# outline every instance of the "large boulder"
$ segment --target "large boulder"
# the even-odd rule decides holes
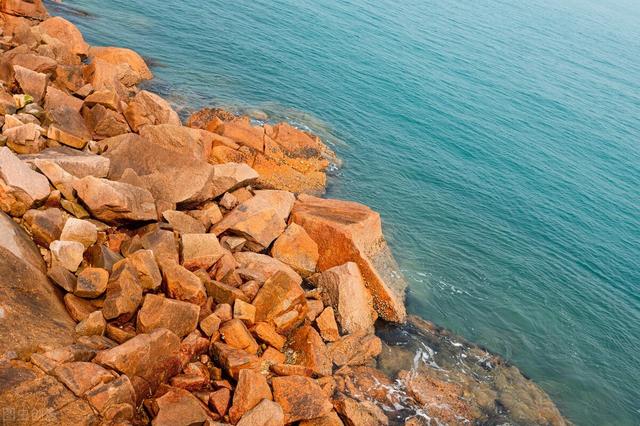
[[[69,344],[73,341],[75,324],[69,316],[59,295],[47,278],[44,262],[37,248],[24,231],[2,212],[0,214],[0,358],[8,352],[13,352],[21,357],[25,357],[40,347],[55,347]]]
[[[97,59],[115,65],[127,64],[136,73],[139,79],[137,83],[143,80],[148,80],[153,78],[153,75],[142,57],[134,51],[130,49],[118,47],[101,47],[95,46],[90,48],[89,53],[89,58],[93,61]]]
[[[43,19],[47,17],[47,11],[42,1],[43,0],[2,0],[0,3],[0,11],[7,14],[17,16],[21,16],[38,19]]]
[[[74,55],[86,56],[89,51],[89,46],[85,41],[81,33],[74,24],[61,17],[56,16],[43,21],[38,27],[41,32],[64,42]]]
[[[313,276],[310,280],[317,287],[321,289],[326,304],[332,307],[337,315],[337,319],[344,333],[354,333],[360,331],[372,331],[377,318],[377,314],[373,307],[373,299],[363,280],[357,264],[350,262],[334,267]]]
[[[101,141],[103,156],[109,158],[110,162],[109,179],[115,180],[122,179],[123,175],[133,177],[137,184],[143,186],[151,192],[156,200],[161,200],[182,205],[197,204],[212,199],[215,193],[214,178],[214,166],[189,156],[180,154],[173,150],[151,142],[135,134],[127,134]],[[145,126],[146,129],[155,126]],[[128,168],[129,172],[125,174]]]
[[[143,126],[147,125],[170,124],[179,126],[181,124],[177,113],[173,110],[168,102],[157,95],[148,91],[142,90],[133,99],[125,111],[125,116],[129,124],[134,132],[138,132]]]
[[[318,245],[319,251],[318,270],[323,271],[352,261],[357,264],[373,297],[376,310],[383,319],[395,322],[404,322],[406,315],[404,303],[406,283],[392,254],[383,236],[380,215],[369,208],[359,203],[338,200],[324,199],[302,194],[299,197],[291,213],[291,222],[299,224]]]

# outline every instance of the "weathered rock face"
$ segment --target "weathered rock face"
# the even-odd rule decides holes
[[[307,277],[315,272],[317,262],[319,256],[317,244],[309,236],[303,228],[292,222],[285,231],[274,243],[270,254],[275,258],[290,266],[303,277]]]
[[[28,164],[34,165],[35,160],[46,160],[54,163],[72,175],[78,178],[82,178],[88,176],[93,176],[99,178],[107,177],[109,172],[110,162],[108,158],[101,156],[76,150],[69,147],[59,147],[55,148],[48,148],[39,153],[30,155],[24,155],[19,157]]]
[[[256,308],[256,321],[262,321],[273,322],[277,328],[285,330],[290,329],[299,324],[303,319],[307,309],[305,295],[303,290],[297,282],[293,280],[286,274],[282,272],[278,272],[267,280],[261,288],[252,303]]]
[[[197,204],[212,199],[214,195],[214,170],[213,166],[204,162],[177,154],[174,150],[150,142],[134,134],[129,134],[101,141],[104,151],[103,156],[109,158],[111,162],[108,179],[121,180],[127,168],[134,172],[136,184],[149,190],[157,200],[162,200],[181,205]]]
[[[153,78],[153,75],[142,57],[135,52],[129,49],[117,47],[91,47],[89,51],[89,56],[91,60],[100,60],[115,65],[119,65],[124,64],[128,65],[135,74],[138,80],[132,84],[136,84],[141,81]]]
[[[171,107],[168,102],[157,95],[143,90],[138,93],[130,103],[125,112],[125,116],[133,131],[138,132],[143,126],[148,125],[169,124],[178,126],[181,124],[178,115]]]
[[[406,283],[383,237],[380,216],[367,207],[357,203],[335,200],[321,199],[313,196],[301,195],[292,210],[291,221],[302,226],[318,245],[320,255],[317,268],[321,271],[352,261],[357,264],[374,299],[374,305],[379,315],[388,321],[403,322],[406,316],[404,301]]]
[[[74,323],[68,315],[62,302],[44,273],[44,263],[36,247],[22,230],[5,214],[0,213],[0,339],[1,357],[8,351],[13,351],[20,356],[25,356],[34,351],[41,345],[63,346],[72,342],[73,338]]]
[[[294,202],[294,195],[288,192],[264,190],[266,191],[257,191],[253,197],[241,204],[214,226],[212,232],[218,235],[228,232],[247,238],[247,246],[256,251],[261,251],[270,245],[284,231],[286,226],[285,222],[288,217]]]
[[[0,148],[0,208],[11,215],[16,216],[21,216],[30,208],[35,204],[43,201],[50,193],[49,183],[46,177],[32,170],[6,147]]]
[[[311,280],[322,292],[326,304],[333,307],[335,311],[342,330],[347,334],[362,331],[372,331],[378,315],[373,308],[373,299],[362,278],[357,264],[348,261],[348,263],[328,269],[324,272],[313,276]]]
[[[83,203],[95,217],[107,223],[115,224],[136,221],[146,221],[158,219],[153,196],[147,190],[124,183],[95,178],[90,175],[75,182],[74,187]]]
[[[26,1],[22,0],[3,0],[0,4],[0,11],[9,15],[20,16],[39,19],[43,19],[47,17],[47,12],[41,0]]]
[[[290,423],[302,420],[308,420],[326,415],[331,411],[333,407],[328,398],[322,391],[320,387],[314,380],[307,377],[299,376],[289,376],[287,377],[277,377],[272,379],[274,399],[283,409],[285,416],[285,423]]]
[[[85,56],[89,53],[89,46],[85,41],[80,31],[70,22],[60,17],[52,17],[42,22],[38,27],[42,33],[46,34],[51,37],[58,39],[66,44],[72,53],[76,55]]]
[[[200,307],[191,303],[174,300],[152,294],[147,294],[138,315],[137,322],[137,328],[139,332],[147,333],[160,328],[168,329],[180,337],[183,337],[195,330],[197,326]]]

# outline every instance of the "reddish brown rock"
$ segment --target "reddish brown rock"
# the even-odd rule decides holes
[[[246,247],[248,247],[253,251],[261,251],[267,247],[284,231],[286,226],[285,222],[289,215],[294,199],[293,194],[285,191],[256,191],[255,196],[241,204],[232,211],[213,227],[212,232],[219,235],[227,231],[247,239]]]
[[[317,262],[319,257],[317,244],[313,241],[302,227],[292,222],[287,228],[283,234],[275,241],[271,250],[271,255],[275,258],[290,266],[303,277],[307,277],[315,272]]]
[[[155,230],[145,233],[141,237],[141,243],[144,248],[152,251],[159,264],[163,264],[165,262],[170,262],[179,263],[179,258],[178,243],[173,232],[160,229],[155,229]]]
[[[220,416],[224,416],[226,414],[231,398],[231,391],[226,388],[222,388],[212,393],[209,396],[209,406],[219,414]]]
[[[337,319],[344,333],[368,332],[373,330],[373,326],[377,318],[377,314],[373,307],[373,299],[363,280],[357,264],[349,262],[343,265],[331,268],[310,278],[311,282],[322,291],[325,304],[332,306],[337,315]]]
[[[136,396],[135,391],[127,375],[123,375],[118,378],[109,382],[95,387],[86,393],[86,398],[91,405],[102,415],[107,419],[112,420],[129,420],[134,416]]]
[[[199,278],[191,272],[175,262],[166,261],[161,264],[163,279],[167,295],[175,299],[180,300],[198,305],[202,305],[206,302],[207,295],[205,287]]]
[[[237,319],[233,319],[222,324],[219,330],[222,337],[227,344],[232,347],[237,349],[241,349],[251,354],[256,354],[259,348],[259,347],[255,340],[246,327],[243,322]]]
[[[172,388],[162,396],[155,400],[158,410],[157,416],[152,421],[152,426],[167,426],[186,425],[205,424],[212,421],[210,414],[200,401],[190,393],[182,389]]]
[[[83,299],[76,296],[71,293],[69,293],[64,296],[64,303],[67,311],[73,320],[79,322],[84,320],[89,317],[89,315],[100,308],[95,301],[91,300]]]
[[[102,313],[102,311],[94,311],[86,318],[79,323],[76,327],[76,333],[81,336],[100,336],[104,334],[106,329],[106,322]]]
[[[220,244],[215,234],[183,234],[181,238],[182,244],[182,259],[184,267],[190,270],[203,269],[208,269],[220,259],[225,253]]]
[[[306,301],[304,291],[297,282],[291,279],[289,275],[281,272],[278,272],[266,281],[254,299],[253,304],[256,308],[256,321],[273,321],[277,323],[279,318],[287,314],[292,314],[292,319],[286,323],[286,326],[277,328],[284,330],[290,329],[303,320],[306,313]]]
[[[256,355],[250,354],[243,350],[234,348],[226,344],[219,342],[217,342],[212,345],[211,352],[213,358],[219,362],[232,377],[237,377],[240,370],[251,367],[258,359]]]
[[[23,219],[28,226],[34,241],[38,244],[44,247],[48,247],[52,241],[59,239],[65,224],[65,218],[60,209],[54,208],[50,208],[45,210],[29,210],[24,214]]]
[[[244,301],[240,299],[236,299],[234,303],[234,308],[233,315],[234,319],[240,320],[250,325],[255,322],[256,310],[255,306]]]
[[[302,365],[311,369],[316,374],[320,376],[330,376],[332,373],[332,362],[326,347],[322,339],[316,330],[312,327],[307,325],[299,328],[292,335],[289,342],[289,347],[296,352],[296,364]]]
[[[320,255],[317,268],[321,271],[352,261],[357,264],[373,297],[376,310],[381,317],[389,321],[404,322],[406,315],[404,304],[404,295],[406,283],[383,237],[380,216],[367,207],[357,203],[335,200],[327,200],[301,194],[292,211],[291,221],[302,226],[318,245]]]
[[[125,116],[129,124],[134,132],[139,132],[142,127],[148,125],[169,124],[178,126],[181,124],[178,115],[171,107],[169,103],[156,94],[144,90],[139,92],[129,104],[125,112]]]
[[[127,64],[137,75],[139,80],[134,83],[135,84],[142,80],[150,80],[153,76],[143,58],[135,52],[129,49],[117,47],[90,47],[89,56],[92,60],[100,60],[114,65]]]
[[[46,90],[47,90],[48,78],[46,74],[37,72],[27,68],[18,65],[14,65],[15,77],[23,93],[31,95],[33,98],[35,103],[41,103],[44,98]]]
[[[206,317],[200,321],[200,328],[206,335],[210,337],[217,333],[221,325],[221,321],[219,317],[215,314],[211,314]]]
[[[137,317],[137,330],[141,333],[148,333],[154,330],[162,328],[170,330],[180,337],[185,336],[195,330],[197,326],[200,307],[191,303],[174,300],[152,294],[147,294]]]
[[[45,19],[47,16],[47,11],[41,0],[26,1],[22,0],[5,0],[0,3],[0,11],[9,15],[21,16],[38,19]]]
[[[138,250],[127,256],[126,260],[136,271],[138,280],[142,288],[146,290],[154,290],[160,287],[162,280],[162,276],[159,268],[156,262],[153,251],[149,250]],[[115,264],[113,268],[117,269],[119,265]]]
[[[369,363],[382,352],[382,342],[378,337],[372,334],[366,334],[366,332],[360,332],[344,336],[339,340],[328,345],[328,351],[331,358],[336,365],[340,367],[347,365],[361,365]]]
[[[72,362],[61,365],[53,370],[53,375],[64,384],[77,396],[81,396],[91,389],[98,385],[110,382],[115,379],[115,374],[94,363],[86,362]]]
[[[271,371],[275,374],[279,376],[301,376],[312,377],[314,373],[313,369],[302,365],[291,364],[277,363],[270,366]]]
[[[35,204],[44,201],[48,196],[50,192],[49,182],[44,176],[32,170],[5,146],[0,149],[0,208],[4,211],[15,216],[21,216],[30,208]]]
[[[265,322],[258,322],[253,329],[253,331],[258,338],[268,344],[281,351],[286,341],[285,337],[279,334],[273,325]]]
[[[206,232],[205,227],[201,221],[184,212],[172,210],[163,212],[163,218],[172,226],[173,230],[183,234],[202,234]]]
[[[89,45],[85,42],[81,33],[75,25],[61,17],[52,17],[40,23],[38,27],[42,33],[46,34],[63,42],[72,53],[81,56],[86,56],[89,51]]]
[[[283,411],[279,404],[266,399],[264,399],[252,409],[245,414],[242,419],[238,422],[237,426],[283,426],[285,420]]]
[[[332,412],[325,416],[314,419],[301,421],[298,426],[344,426],[344,424],[336,412],[332,410]]]
[[[86,126],[91,133],[94,140],[102,140],[131,132],[129,126],[126,120],[122,114],[113,110],[109,109],[102,105],[98,104],[91,108],[85,108],[83,112],[85,119]]]
[[[174,333],[165,329],[159,329],[149,334],[140,334],[118,346],[98,353],[93,361],[101,365],[115,370],[132,378],[140,377],[152,389],[160,383],[177,374],[181,367],[179,358],[180,340]]]
[[[309,420],[329,414],[333,407],[328,398],[323,394],[321,389],[313,379],[301,376],[287,376],[285,377],[275,377],[272,381],[274,399],[282,408],[285,415],[285,423],[290,423],[302,420]]]
[[[142,295],[143,291],[138,280],[136,270],[127,264],[113,271],[108,284],[104,303],[103,312],[104,317],[109,320],[118,318],[126,321],[131,318],[142,301]]]
[[[232,191],[238,188],[246,186],[254,182],[259,177],[258,173],[246,164],[229,162],[230,163],[218,164],[214,165],[214,188],[213,193],[215,198],[227,192]]]
[[[74,188],[77,192],[78,196],[87,207],[93,216],[107,223],[114,224],[138,221],[156,220],[157,217],[154,200],[150,193],[144,189],[124,183],[95,178],[90,175],[74,183]]]
[[[212,297],[216,303],[222,304],[230,306],[238,299],[242,300],[247,301],[247,297],[242,291],[237,288],[230,286],[220,282],[214,281],[209,281],[206,283],[206,287],[208,295]]]
[[[95,298],[100,296],[106,291],[109,278],[109,274],[106,270],[99,268],[87,268],[79,273],[74,292],[75,296],[86,298]]]
[[[243,417],[245,413],[253,408],[264,399],[269,400],[273,400],[271,390],[265,377],[260,373],[246,369],[239,372],[238,382],[234,393],[232,406],[229,411],[229,417],[232,423],[237,423]]]
[[[380,407],[369,401],[360,402],[351,398],[342,395],[334,401],[334,405],[336,408],[337,412],[341,414],[345,420],[347,425],[352,426],[387,426],[389,423],[388,419]]]
[[[285,273],[291,280],[299,284],[302,283],[302,278],[291,268],[278,260],[266,255],[249,252],[239,252],[232,255],[237,262],[243,275],[245,275],[245,279],[251,279],[263,283],[272,276],[279,272]]]
[[[338,327],[335,318],[333,309],[331,307],[327,307],[316,319],[316,325],[317,325],[321,335],[324,340],[331,342],[336,341],[340,337]]]

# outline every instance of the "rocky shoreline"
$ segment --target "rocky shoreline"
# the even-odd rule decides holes
[[[285,123],[256,125],[248,118],[209,108],[194,113],[184,124],[166,100],[137,86],[154,76],[144,60],[130,49],[89,46],[75,26],[61,17],[50,17],[40,0],[0,0],[1,43],[0,78],[0,363],[0,425],[205,425],[276,426],[488,424],[558,425],[567,424],[549,397],[515,368],[498,357],[414,316],[407,316],[404,303],[406,283],[383,237],[380,215],[361,204],[317,197],[324,192],[327,168],[339,159],[319,138]]]

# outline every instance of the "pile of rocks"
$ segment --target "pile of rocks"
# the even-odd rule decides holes
[[[141,56],[128,49],[88,46],[75,26],[60,17],[49,18],[40,1],[1,0],[2,26],[0,77],[0,210],[0,352],[0,401],[3,424],[143,424],[165,425],[234,424],[244,426],[297,424],[304,425],[389,425],[388,413],[407,405],[419,408],[401,422],[421,425],[427,417],[414,416],[428,403],[407,394],[398,399],[387,392],[394,380],[375,367],[384,345],[373,329],[377,319],[398,323],[405,322],[404,294],[406,285],[384,240],[379,215],[365,206],[351,202],[322,199],[304,193],[323,191],[326,180],[324,171],[335,155],[317,138],[285,124],[253,126],[249,120],[210,109],[194,114],[185,127],[168,102],[136,85],[153,76]]]

